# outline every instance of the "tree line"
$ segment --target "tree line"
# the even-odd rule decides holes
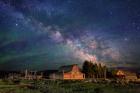
[[[104,65],[103,66],[100,62],[99,64],[91,62],[92,61],[85,61],[83,64],[82,70],[84,74],[85,72],[85,77],[88,78],[106,78],[107,67]]]

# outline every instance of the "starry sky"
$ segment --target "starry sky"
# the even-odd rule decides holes
[[[125,67],[140,68],[140,0],[0,0],[0,70],[16,70],[31,69],[35,70],[52,69],[56,69],[62,65],[77,64],[81,65],[85,60],[89,60],[95,63],[101,63],[106,65],[109,67]]]

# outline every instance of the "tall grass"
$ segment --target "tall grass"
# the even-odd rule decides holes
[[[30,84],[31,82],[32,86],[30,87],[19,87],[19,84],[13,84],[13,85],[7,81],[5,82],[7,83],[4,83],[5,81],[0,82],[0,93],[140,93],[140,85],[136,84],[129,84],[123,85],[125,84],[108,83],[96,83],[80,81],[64,81],[58,80],[54,81],[49,80],[35,81],[29,81],[23,80],[25,81],[20,81],[20,83]]]

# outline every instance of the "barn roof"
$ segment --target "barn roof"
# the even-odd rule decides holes
[[[58,71],[59,72],[64,72],[62,71],[67,72],[73,71],[72,70],[73,66],[77,66],[77,64],[73,64],[73,65],[61,66]]]

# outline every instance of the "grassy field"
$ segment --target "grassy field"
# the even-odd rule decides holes
[[[140,85],[136,84],[124,84],[108,83],[93,83],[81,81],[52,81],[48,80],[38,81],[29,81],[25,80],[18,82],[13,81],[9,80],[0,80],[0,93],[140,93]]]

